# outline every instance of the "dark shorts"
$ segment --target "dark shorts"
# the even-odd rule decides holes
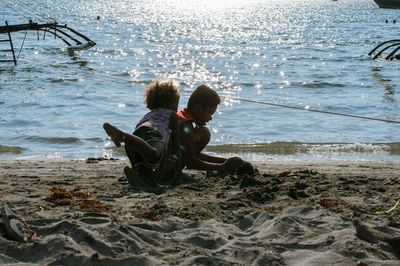
[[[152,128],[144,126],[142,126],[133,132],[133,135],[137,136],[141,138],[147,142],[151,140],[159,141],[163,141],[163,136],[157,131]],[[143,157],[138,153],[134,151],[133,147],[129,147],[128,145],[125,145],[125,150],[128,157],[133,167],[136,163],[140,163],[143,162],[147,164],[149,164],[148,163],[144,161]]]

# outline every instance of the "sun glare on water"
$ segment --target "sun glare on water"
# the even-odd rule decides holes
[[[247,5],[250,2],[254,2],[256,1],[236,0],[193,0],[189,1],[179,0],[168,0],[164,1],[166,5],[172,5],[170,6],[180,7],[184,9],[196,8],[205,9],[221,9],[233,7],[238,7]]]

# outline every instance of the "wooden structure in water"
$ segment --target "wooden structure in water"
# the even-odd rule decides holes
[[[395,40],[391,40],[385,41],[379,44],[372,49],[368,54],[368,55],[372,56],[373,59],[383,58],[385,60],[396,60],[400,59],[400,54],[398,53],[400,49],[400,39],[393,39]],[[384,53],[388,53],[385,56]]]
[[[7,21],[5,21],[5,25],[0,27],[0,44],[3,43],[9,44],[8,45],[7,49],[1,49],[0,47],[0,52],[5,53],[9,53],[11,59],[6,59],[0,60],[0,62],[13,62],[16,66],[18,59],[15,54],[14,47],[12,39],[12,33],[22,31],[28,32],[29,31],[42,31],[46,34],[47,33],[52,34],[56,38],[60,39],[67,45],[67,49],[71,50],[71,51],[88,49],[94,46],[96,43],[84,35],[73,29],[65,25],[61,25],[56,22],[52,23],[47,23],[41,24],[35,23],[31,21],[27,24],[9,25]],[[2,38],[3,34],[7,37]]]
[[[400,9],[400,0],[374,0],[375,3],[381,8],[398,9]]]

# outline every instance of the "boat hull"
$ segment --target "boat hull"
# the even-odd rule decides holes
[[[381,8],[399,9],[400,9],[400,0],[374,0],[375,3]]]

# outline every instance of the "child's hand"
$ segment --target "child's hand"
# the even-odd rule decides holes
[[[242,175],[246,174],[250,176],[254,176],[255,174],[255,170],[253,166],[250,162],[244,161],[242,165],[241,166],[237,168],[237,175],[240,176],[244,176]]]
[[[242,166],[242,165],[244,162],[241,158],[237,157],[232,157],[228,159],[222,164],[223,171],[230,173],[233,173],[238,167]]]

